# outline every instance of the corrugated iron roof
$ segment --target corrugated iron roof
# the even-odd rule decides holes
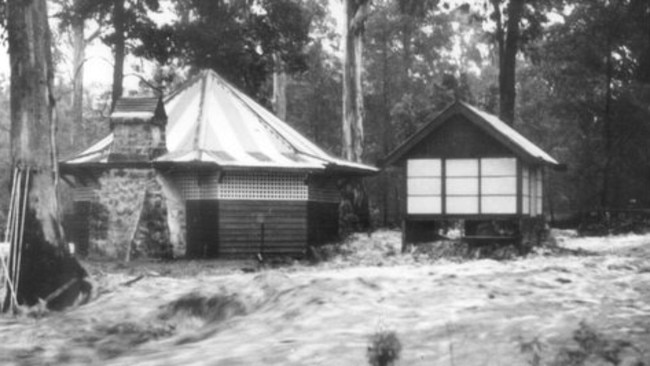
[[[333,157],[311,142],[273,114],[227,82],[213,71],[204,71],[164,99],[165,108],[168,117],[166,129],[166,141],[168,153],[156,159],[154,164],[195,163],[212,163],[224,168],[278,168],[312,170],[339,170],[366,174],[379,171],[373,167]],[[80,154],[64,161],[64,164],[80,164],[90,162],[106,162],[113,136],[110,135]],[[129,108],[137,108],[135,100],[132,104],[124,105],[124,113]]]
[[[478,115],[500,133],[505,136],[521,148],[532,157],[537,160],[542,161],[548,164],[555,165],[560,163],[540,148],[496,116],[476,108],[464,102],[459,102],[463,105]]]
[[[436,116],[389,154],[384,160],[385,164],[391,164],[399,160],[406,154],[416,145],[448,120],[449,117],[457,113],[462,114],[490,135],[500,141],[517,155],[532,161],[544,164],[557,166],[559,163],[555,159],[496,116],[476,108],[464,102],[458,101],[448,107]]]

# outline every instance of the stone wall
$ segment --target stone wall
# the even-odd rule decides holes
[[[97,191],[98,201],[93,208],[90,228],[89,251],[89,256],[126,260],[140,257],[161,258],[167,258],[172,256],[167,225],[167,211],[164,197],[160,186],[156,180],[154,171],[149,169],[111,169],[100,178],[100,187]]]
[[[111,161],[149,161],[151,157],[155,154],[156,149],[160,148],[162,140],[164,143],[164,138],[161,136],[154,137],[153,135],[161,135],[160,127],[147,124],[139,124],[131,123],[129,124],[118,124],[114,125],[112,130],[114,137],[112,151],[110,158]]]

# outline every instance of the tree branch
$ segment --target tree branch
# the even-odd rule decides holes
[[[357,34],[363,31],[365,22],[368,18],[370,14],[369,7],[369,0],[362,0],[358,2],[354,16],[350,21],[349,32],[353,34]]]
[[[85,41],[86,44],[91,42],[97,38],[101,33],[101,26],[98,26],[97,29],[86,38]]]

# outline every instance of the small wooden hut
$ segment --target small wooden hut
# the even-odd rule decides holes
[[[558,167],[558,162],[549,155],[498,118],[463,102],[457,101],[429,121],[418,131],[385,158],[385,166],[393,165],[405,168],[405,178],[403,236],[404,244],[436,240],[450,220],[464,224],[463,235],[466,240],[479,242],[500,240],[509,241],[535,237],[544,226],[544,167]]]
[[[164,134],[145,136],[143,140],[151,140],[159,136],[165,139],[166,154],[148,159],[147,165],[154,169],[165,198],[170,238],[176,255],[195,257],[225,257],[264,254],[303,254],[308,247],[337,239],[338,232],[339,185],[342,181],[376,173],[377,168],[332,157],[212,71],[204,71],[164,99],[164,105],[168,118]],[[97,187],[86,183],[83,178],[91,168],[109,169],[115,163],[110,159],[119,147],[131,144],[122,142],[115,128],[112,134],[80,154],[61,163],[61,169],[75,186],[77,200],[92,199]]]

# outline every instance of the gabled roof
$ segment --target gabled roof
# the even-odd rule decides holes
[[[486,112],[480,110],[466,103],[457,100],[455,103],[448,107],[436,116],[389,154],[384,160],[384,165],[389,165],[394,163],[403,158],[410,150],[445,123],[454,115],[461,114],[486,133],[494,138],[510,150],[516,155],[530,162],[548,165],[558,166],[560,164],[547,153],[526,138],[510,126],[495,116]]]
[[[204,71],[164,99],[164,103],[168,118],[166,130],[166,141],[168,153],[156,159],[154,165],[169,165],[182,164],[213,165],[225,169],[260,168],[306,170],[330,170],[361,174],[371,174],[377,172],[376,168],[367,165],[351,162],[331,156],[242,92],[227,82],[213,71]],[[82,153],[64,161],[64,164],[95,163],[105,162],[110,151],[113,136],[109,135]]]

